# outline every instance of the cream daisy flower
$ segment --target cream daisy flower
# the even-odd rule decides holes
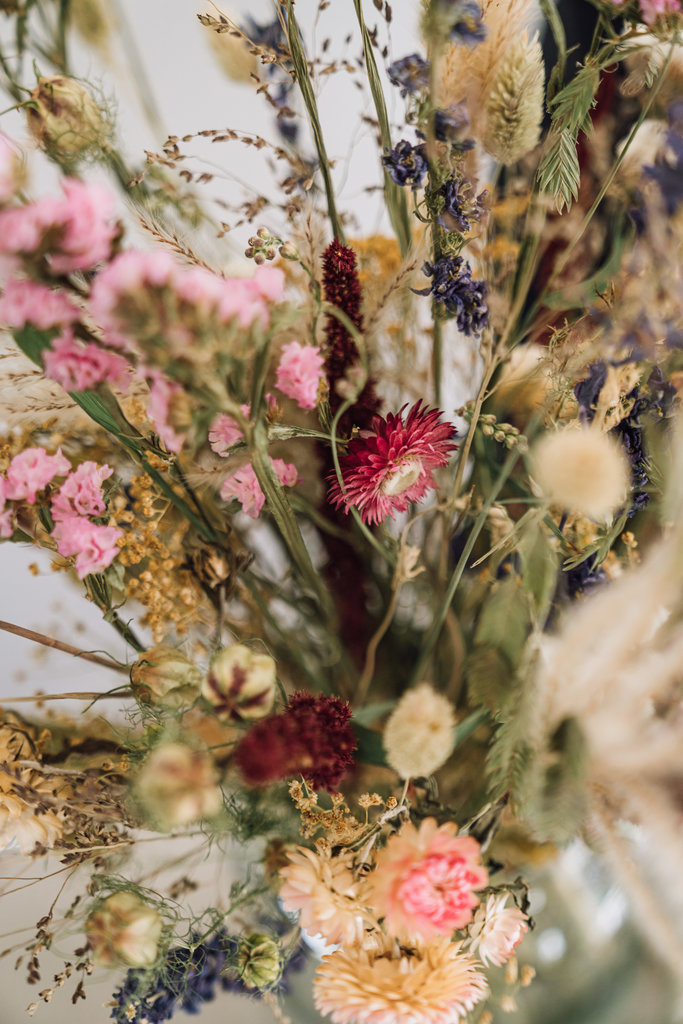
[[[292,912],[301,911],[300,923],[302,928],[313,935],[321,934],[331,945],[339,943],[346,947],[356,945],[362,940],[366,926],[376,925],[366,908],[362,895],[363,883],[353,876],[351,854],[334,856],[324,853],[317,853],[302,847],[287,852],[291,863],[280,871],[285,881],[279,893],[285,910]]]
[[[357,949],[351,953],[341,950],[324,957],[314,982],[314,996],[317,1009],[324,1014],[329,1014],[334,1024],[454,1024],[483,999],[488,990],[485,978],[477,969],[477,962],[461,952],[461,946],[443,938],[425,946],[411,949],[399,948],[388,941],[372,949]]]

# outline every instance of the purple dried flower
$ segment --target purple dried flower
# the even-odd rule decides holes
[[[424,144],[414,146],[406,140],[402,140],[391,150],[387,150],[382,159],[382,163],[393,180],[397,185],[404,186],[410,184],[414,190],[420,185],[427,170],[427,163]]]
[[[456,318],[458,329],[468,336],[480,334],[489,322],[488,307],[486,302],[487,286],[485,282],[473,281],[471,266],[461,257],[442,256],[433,263],[425,262],[423,269],[424,274],[433,278],[429,289],[415,290],[416,294],[431,295],[435,302],[444,303],[446,310]]]
[[[429,81],[430,64],[416,53],[414,53],[392,63],[387,70],[388,77],[392,84],[400,88],[403,97],[428,87]]]

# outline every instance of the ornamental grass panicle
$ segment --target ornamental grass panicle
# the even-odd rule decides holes
[[[613,439],[599,430],[572,424],[559,430],[545,435],[534,447],[531,454],[532,475],[542,492],[551,502],[564,510],[579,513],[597,521],[603,521],[611,517],[627,498],[630,479],[629,466],[623,451]]]
[[[456,435],[454,425],[442,421],[440,411],[423,406],[419,400],[403,419],[404,406],[398,414],[389,413],[386,417],[374,416],[371,430],[366,430],[350,441],[347,454],[340,460],[343,490],[335,476],[330,478],[329,500],[333,505],[346,511],[356,507],[364,523],[376,524],[398,512],[406,512],[411,502],[420,502],[436,485],[431,470],[447,464],[450,456],[457,447],[450,439]]]
[[[411,822],[404,823],[399,832],[390,836],[385,847],[377,853],[374,872],[367,879],[369,901],[383,922],[387,934],[400,939],[428,941],[438,936],[449,936],[469,923],[479,900],[476,891],[486,887],[489,873],[481,863],[481,845],[470,835],[457,835],[457,828],[452,822],[439,826],[433,817],[423,820],[418,830]]]
[[[351,710],[347,703],[336,697],[316,695],[299,692],[293,694],[285,711],[265,719],[250,729],[235,751],[235,761],[246,781],[252,785],[262,786],[274,781],[300,775],[309,780],[314,788],[334,790],[344,776],[354,765],[353,755],[357,742],[350,724]]]
[[[475,960],[463,953],[459,944],[443,938],[429,944],[410,947],[398,947],[392,942],[374,944],[366,949],[338,950],[324,957],[315,977],[314,986],[315,1005],[320,1012],[329,1015],[334,1024],[453,1024],[468,1014],[488,993],[488,985]]]
[[[404,779],[430,776],[445,763],[452,753],[455,742],[455,715],[453,706],[449,700],[437,692],[428,683],[422,683],[404,693],[388,719],[383,732],[383,743],[388,764]]]
[[[481,140],[484,149],[500,163],[510,165],[527,155],[538,143],[544,114],[545,74],[541,44],[537,35],[531,39],[526,31],[512,46],[498,67],[486,102]]]

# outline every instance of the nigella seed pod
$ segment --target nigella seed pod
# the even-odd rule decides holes
[[[278,943],[268,935],[257,933],[253,933],[240,942],[237,954],[237,964],[241,979],[248,988],[262,990],[269,988],[277,982],[282,972],[282,962]]]
[[[143,765],[135,782],[134,795],[148,820],[162,831],[168,831],[198,821],[216,817],[223,805],[222,792],[217,780],[213,761],[206,751],[194,749],[182,743],[164,742],[152,750]]]
[[[26,106],[28,128],[40,147],[62,163],[72,164],[94,152],[107,147],[111,134],[111,125],[106,114],[88,89],[75,79],[62,76],[40,78]]]
[[[202,672],[177,649],[164,645],[159,645],[140,655],[131,670],[131,682],[137,697],[145,702],[173,709],[190,706],[199,695],[202,682]]]
[[[149,967],[156,961],[159,940],[163,924],[161,915],[133,892],[121,891],[106,898],[89,917],[86,924],[86,935],[96,964],[107,967],[122,965],[138,968]]]
[[[213,705],[217,715],[235,720],[250,720],[264,718],[271,710],[275,694],[276,680],[276,664],[269,655],[256,652],[244,645],[234,644],[223,649],[213,658],[202,688],[202,694]]]

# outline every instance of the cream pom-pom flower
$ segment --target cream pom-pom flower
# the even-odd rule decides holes
[[[453,707],[449,701],[425,682],[404,693],[389,718],[384,729],[383,740],[388,764],[404,779],[430,775],[445,763],[453,750],[454,742],[455,716]]]
[[[376,943],[373,947],[351,951],[337,950],[324,958],[317,972],[314,984],[315,1003],[319,1011],[330,1016],[335,1024],[454,1024],[483,999],[488,990],[484,976],[477,970],[478,962],[462,953],[460,944],[441,939],[428,945],[414,948],[399,947],[389,941]]]
[[[321,935],[331,944],[341,943],[345,948],[361,942],[366,926],[377,926],[367,910],[362,895],[363,884],[354,875],[352,869],[352,856],[348,854],[332,855],[324,851],[314,852],[303,847],[288,851],[289,863],[280,872],[285,881],[280,891],[280,898],[285,909],[291,912],[301,911],[300,926],[312,935]]]
[[[598,521],[608,519],[625,501],[628,493],[630,473],[626,455],[609,436],[595,429],[589,429],[573,424],[554,433],[548,434],[536,444],[532,452],[532,476],[542,492],[553,503],[567,511],[579,513]]]

